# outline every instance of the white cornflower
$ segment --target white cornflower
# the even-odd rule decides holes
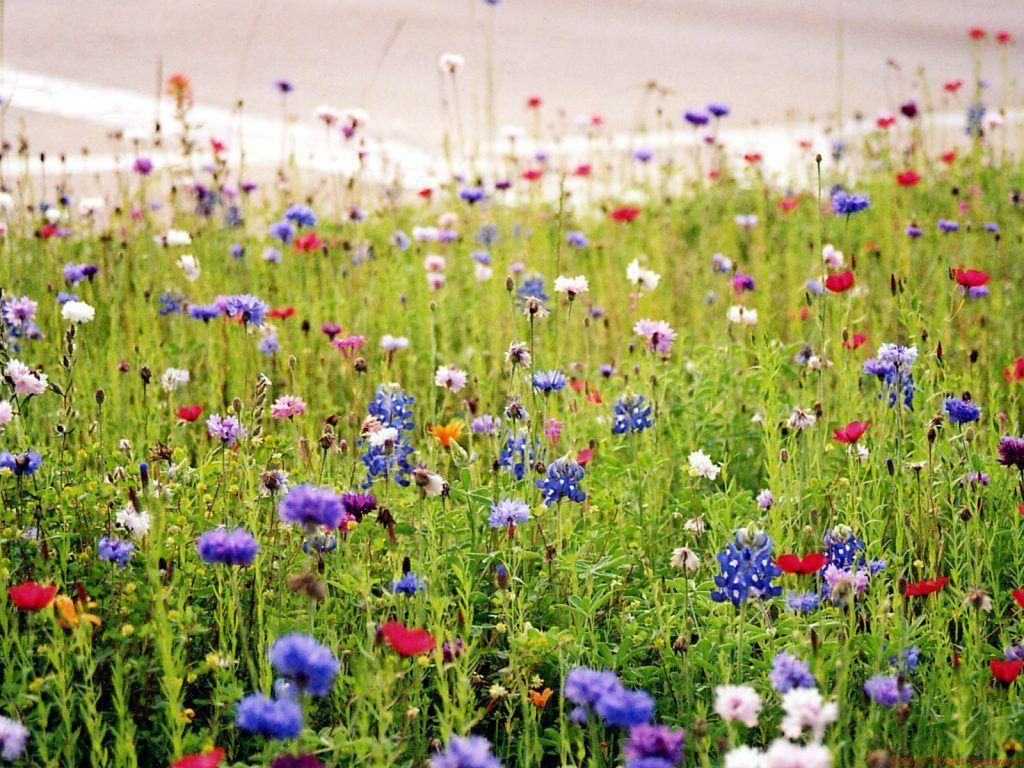
[[[698,450],[690,453],[688,459],[690,467],[690,475],[697,477],[702,477],[711,480],[716,480],[722,468],[718,465],[714,464],[710,457],[701,450]]]
[[[640,267],[638,259],[634,259],[627,267],[627,279],[632,283],[644,291],[653,291],[658,285],[660,281],[660,275],[651,270]]]
[[[671,566],[687,573],[692,573],[698,570],[700,563],[699,559],[693,551],[688,547],[681,547],[673,550],[670,562]]]
[[[842,269],[844,262],[844,257],[843,253],[831,244],[826,244],[822,250],[822,258],[825,264],[830,268],[834,270]]]
[[[805,410],[796,406],[787,421],[787,425],[790,429],[799,430],[803,430],[808,429],[815,424],[817,418],[813,411]]]
[[[828,725],[836,722],[839,713],[838,704],[834,702],[826,702],[817,688],[794,688],[783,695],[781,705],[786,714],[780,725],[781,732],[791,739],[799,739],[804,730],[810,730],[814,741],[820,742]]]
[[[182,270],[185,274],[186,279],[190,282],[195,282],[199,277],[201,273],[200,266],[197,258],[191,254],[184,254],[178,258],[176,263]]]
[[[438,62],[441,70],[453,74],[466,63],[464,57],[458,54],[450,53],[444,53],[440,55]]]
[[[73,323],[80,324],[91,322],[95,316],[95,309],[90,305],[81,301],[68,301],[63,305],[61,313],[63,318]]]
[[[757,749],[747,746],[740,746],[733,749],[725,755],[724,764],[724,768],[764,768],[764,758],[762,753]]]
[[[136,538],[140,538],[144,537],[148,534],[151,527],[151,518],[149,512],[144,510],[138,511],[130,503],[120,510],[115,517],[115,522],[130,533]]]
[[[762,706],[762,699],[753,688],[745,685],[720,685],[715,690],[714,711],[725,721],[738,721],[751,728],[756,727],[758,723],[758,716]]]
[[[408,348],[409,344],[408,338],[404,337],[395,337],[390,334],[386,334],[381,338],[380,345],[385,351],[391,352],[402,349]]]
[[[186,369],[169,368],[161,375],[161,386],[165,392],[171,393],[179,389],[189,383],[190,379],[190,372]]]
[[[750,309],[740,305],[734,305],[727,311],[727,318],[730,323],[741,325],[755,325],[758,321],[758,314],[756,309]]]
[[[558,276],[555,281],[554,290],[558,293],[565,293],[571,302],[578,295],[588,292],[589,286],[587,278],[581,274],[575,277]]]

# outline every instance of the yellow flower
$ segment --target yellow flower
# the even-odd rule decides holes
[[[65,595],[58,595],[53,602],[58,620],[64,629],[75,629],[84,622],[99,627],[101,623],[100,617],[86,611],[86,607],[79,601],[75,601]]]
[[[190,708],[184,708],[180,714],[181,719],[187,723],[191,723],[195,716],[194,710]]]

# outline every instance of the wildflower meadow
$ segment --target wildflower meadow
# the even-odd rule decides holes
[[[961,760],[1020,761],[1024,730],[1024,211],[1018,98],[1009,70],[907,88],[899,107],[818,142],[795,142],[787,168],[769,168],[757,146],[729,151],[716,138],[732,117],[728,104],[675,104],[666,120],[691,141],[675,147],[638,132],[628,148],[613,144],[596,116],[571,129],[584,156],[567,155],[546,128],[544,97],[524,99],[522,125],[489,154],[466,146],[451,95],[446,146],[452,171],[423,186],[364,176],[368,115],[323,106],[314,117],[333,152],[355,158],[354,171],[249,168],[225,138],[205,136],[191,111],[203,88],[201,73],[163,76],[177,118],[158,143],[130,137],[124,167],[94,178],[4,168],[0,252],[0,759],[25,766],[275,766],[766,768],[972,764]],[[961,44],[1020,58],[1011,33],[973,28]],[[441,86],[458,95],[463,58],[447,54],[438,65]],[[953,130],[935,118],[952,107],[961,117]],[[282,102],[302,82],[278,81]]]

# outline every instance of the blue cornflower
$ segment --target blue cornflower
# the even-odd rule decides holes
[[[548,300],[549,296],[546,292],[546,286],[544,278],[539,275],[532,275],[524,278],[520,283],[517,289],[517,297],[520,303],[524,303],[527,298],[532,298],[542,303]]]
[[[254,536],[244,529],[240,528],[229,530],[223,527],[218,527],[203,534],[198,538],[197,549],[200,556],[204,561],[211,564],[216,563],[228,565],[250,565],[259,551],[259,545]]]
[[[158,310],[158,315],[163,316],[180,313],[183,309],[184,297],[180,291],[176,291],[166,290],[158,299],[159,306]]]
[[[398,230],[391,235],[391,243],[400,250],[405,250],[411,245],[411,239],[404,231]]]
[[[317,223],[317,217],[309,206],[305,205],[291,205],[284,213],[285,220],[292,222],[298,226],[314,227]]]
[[[916,239],[923,236],[923,230],[919,227],[913,224],[911,224],[906,227],[905,232],[906,236],[912,239]]]
[[[816,592],[799,593],[790,591],[785,595],[785,601],[788,608],[798,613],[808,612],[816,609],[820,603],[820,594]]]
[[[533,374],[532,381],[534,389],[546,396],[563,389],[567,386],[567,378],[561,371],[555,370],[548,371],[539,371]]]
[[[918,646],[912,646],[905,649],[900,653],[889,658],[888,663],[892,666],[897,668],[904,674],[912,673],[916,668],[919,662],[920,652]]]
[[[736,607],[749,598],[769,599],[781,594],[781,587],[772,585],[772,579],[783,573],[771,560],[774,541],[765,533],[749,527],[738,529],[733,539],[717,557],[722,572],[713,578],[717,588],[711,591],[711,598],[717,602],[731,601]]]
[[[911,685],[905,682],[901,683],[897,675],[885,675],[879,674],[868,679],[863,686],[864,693],[874,702],[890,708],[896,704],[908,702],[913,696],[913,689]]]
[[[309,527],[322,526],[329,529],[336,529],[343,520],[344,512],[340,497],[330,488],[317,487],[310,484],[304,484],[292,487],[279,503],[278,509],[279,519],[283,522],[293,523]]]
[[[501,419],[489,414],[483,414],[474,418],[471,423],[471,431],[476,434],[491,436],[495,435],[501,426]]]
[[[459,193],[460,199],[472,205],[482,201],[486,195],[485,190],[480,186],[463,187]]]
[[[708,114],[706,113],[693,110],[688,110],[683,113],[683,119],[691,125],[695,127],[700,127],[708,124],[710,118]]]
[[[260,693],[253,693],[240,700],[238,704],[235,721],[236,726],[241,729],[273,739],[292,739],[298,737],[302,729],[302,711],[298,703],[288,698],[278,699],[271,699]]]
[[[193,304],[188,307],[188,314],[191,318],[207,322],[221,315],[223,309],[218,303],[206,305],[197,305]]]
[[[624,434],[632,432],[641,432],[653,425],[652,412],[652,407],[646,403],[642,395],[626,396],[619,399],[613,408],[614,417],[612,429],[612,434]]]
[[[296,227],[292,222],[285,219],[271,224],[269,228],[269,236],[279,239],[286,244],[291,242],[296,233]]]
[[[403,575],[400,579],[392,580],[390,583],[391,590],[395,593],[410,596],[422,591],[426,588],[426,583],[416,572],[410,572]]]
[[[723,103],[709,103],[706,108],[708,113],[717,118],[721,118],[729,115],[731,110],[729,106]]]
[[[958,231],[959,225],[956,221],[945,219],[940,219],[937,223],[937,228],[944,233],[953,233]]]
[[[601,671],[581,667],[573,670],[566,676],[563,696],[578,706],[570,715],[575,722],[581,723],[587,720],[589,711],[595,711],[607,725],[629,727],[648,723],[653,715],[653,700],[645,691],[626,689],[615,673],[609,670]]]
[[[103,537],[98,540],[98,554],[101,559],[116,563],[119,568],[123,569],[132,557],[135,546],[132,542],[128,542],[110,537]]]
[[[530,506],[523,501],[514,499],[504,499],[493,505],[488,519],[491,527],[497,529],[524,523],[531,519]]]
[[[833,194],[831,199],[833,211],[838,215],[847,217],[853,214],[864,210],[868,208],[870,204],[868,196],[860,194],[851,194],[840,189]]]
[[[543,491],[545,506],[551,506],[564,498],[577,503],[582,503],[587,497],[580,484],[585,475],[585,469],[567,456],[555,460],[547,467],[546,476],[535,480],[536,486]]]
[[[18,454],[13,454],[8,451],[0,452],[0,468],[4,468],[8,469],[16,475],[23,476],[32,475],[41,467],[42,461],[42,454],[36,451],[29,450]]]
[[[269,658],[274,668],[283,676],[294,683],[302,690],[313,696],[322,697],[328,694],[339,668],[339,663],[329,647],[318,642],[311,636],[299,633],[293,633],[277,638],[269,650]]]
[[[477,238],[478,242],[487,247],[492,246],[498,239],[500,231],[496,224],[488,224],[481,227],[477,234]]]
[[[624,749],[627,759],[625,768],[671,768],[682,763],[685,735],[682,730],[675,731],[666,725],[639,724],[631,728],[629,737]]]
[[[586,248],[590,242],[589,238],[581,231],[577,230],[571,230],[567,236],[567,241],[570,246],[579,249]]]
[[[965,117],[965,131],[968,135],[976,137],[981,136],[983,131],[982,126],[983,120],[987,110],[985,106],[979,102],[975,102],[967,106]]]
[[[885,343],[879,347],[876,358],[867,359],[863,366],[864,373],[878,377],[882,381],[883,389],[878,398],[888,393],[889,407],[893,407],[901,400],[908,409],[913,410],[913,399],[916,389],[911,369],[918,356],[917,348],[912,346],[908,347],[890,343]]]
[[[240,260],[244,257],[245,253],[245,249],[243,245],[238,243],[233,243],[229,248],[229,253],[234,260]]]
[[[770,681],[773,688],[780,693],[785,693],[796,688],[812,688],[817,686],[815,676],[811,674],[809,664],[801,660],[793,654],[783,651],[774,656],[772,672],[770,674]]]
[[[430,759],[430,768],[502,768],[502,764],[491,752],[491,744],[486,738],[478,736],[461,737],[452,735],[444,751],[436,753]]]
[[[226,297],[224,304],[226,314],[233,317],[239,317],[246,325],[262,326],[270,307],[256,296],[249,294],[237,294]]]
[[[270,333],[263,336],[258,343],[258,349],[266,356],[271,356],[280,351],[280,344],[276,333]]]
[[[981,408],[970,400],[966,400],[961,397],[949,397],[945,399],[944,406],[949,421],[954,424],[964,424],[974,422],[980,418]]]

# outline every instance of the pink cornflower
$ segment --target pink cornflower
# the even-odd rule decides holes
[[[276,419],[289,419],[302,414],[306,412],[306,405],[302,399],[296,396],[290,395],[283,395],[276,400],[271,406],[271,415]]]
[[[435,384],[439,387],[450,389],[455,394],[465,387],[468,377],[466,372],[454,366],[439,366],[435,374]]]
[[[341,352],[344,356],[349,357],[353,351],[360,349],[366,342],[365,336],[357,335],[348,335],[342,337],[333,339],[330,344]]]
[[[634,333],[647,341],[648,349],[653,352],[657,352],[663,355],[668,355],[677,335],[666,321],[658,321],[642,319],[637,321],[633,328]]]

